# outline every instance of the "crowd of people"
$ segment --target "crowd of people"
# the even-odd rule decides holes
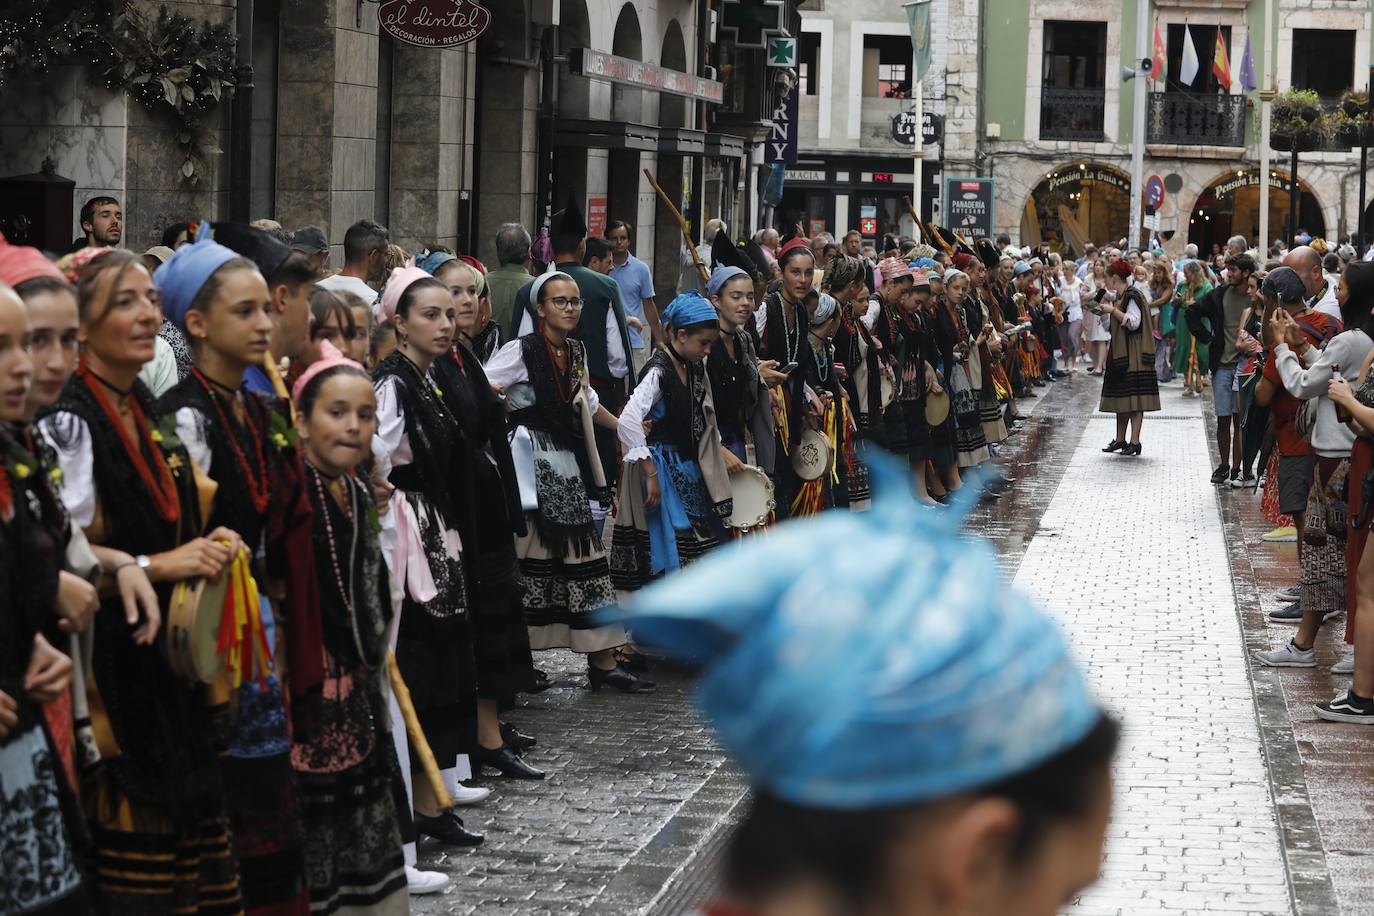
[[[438,890],[448,879],[416,867],[419,835],[456,848],[483,843],[455,811],[491,796],[473,777],[545,778],[512,715],[517,696],[549,689],[535,652],[563,649],[585,656],[587,687],[636,694],[654,691],[649,660],[608,608],[729,543],[791,519],[896,505],[949,503],[964,486],[998,499],[1022,416],[1016,402],[1081,371],[1102,376],[1101,409],[1118,418],[1107,452],[1140,456],[1142,420],[1180,374],[1185,397],[1212,386],[1222,463],[1213,481],[1253,487],[1257,459],[1278,513],[1297,530],[1304,573],[1291,611],[1300,632],[1265,662],[1311,665],[1315,629],[1347,604],[1374,600],[1374,573],[1336,519],[1369,517],[1361,497],[1374,455],[1374,343],[1368,333],[1374,266],[1353,263],[1328,276],[1318,249],[1303,245],[1262,269],[1241,241],[1221,267],[1112,247],[1073,259],[927,226],[919,239],[785,238],[772,229],[740,243],[716,220],[675,295],[660,305],[651,269],[631,253],[633,226],[617,220],[595,238],[571,201],[537,239],[513,222],[495,237],[496,265],[437,246],[405,252],[371,219],[348,228],[338,272],[322,229],[284,230],[277,222],[174,224],[142,255],[121,248],[119,203],[102,197],[82,211],[87,244],[58,258],[0,240],[0,757],[13,859],[0,886],[5,912],[405,912],[408,895]],[[1323,706],[1330,717],[1374,722],[1374,640],[1366,640],[1349,694]],[[899,456],[903,473],[869,474],[879,449]]]

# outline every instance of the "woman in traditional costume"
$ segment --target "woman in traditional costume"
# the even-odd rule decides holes
[[[1129,261],[1118,259],[1110,265],[1106,282],[1107,295],[1101,303],[1102,313],[1111,319],[1111,337],[1099,409],[1116,415],[1116,436],[1103,451],[1131,455],[1141,455],[1140,433],[1144,412],[1159,411],[1158,383],[1154,371],[1154,348],[1156,344],[1150,311],[1144,295],[1132,281],[1133,267]],[[1126,439],[1128,422],[1130,426],[1130,440]]]
[[[43,633],[55,630],[66,539],[67,519],[38,460],[14,435],[12,425],[23,421],[35,369],[30,351],[29,319],[22,301],[8,286],[0,285],[0,414],[0,787],[0,815],[4,824],[5,863],[0,872],[0,911],[16,914],[83,914],[91,911],[79,864],[86,833],[67,767],[45,723],[45,707],[67,696],[72,676],[72,661],[52,645]],[[94,603],[94,592],[85,582],[88,601]]]
[[[472,347],[480,318],[479,292],[483,274],[462,259],[431,253],[428,264],[440,260],[434,276],[447,285],[455,311],[455,340],[449,352],[437,358],[431,369],[448,409],[462,427],[463,440],[471,451],[465,463],[473,470],[472,498],[477,524],[467,554],[475,588],[470,600],[477,682],[478,748],[474,758],[474,772],[487,765],[513,778],[540,779],[545,774],[526,763],[520,756],[535,740],[501,724],[499,711],[513,707],[516,693],[533,687],[533,662],[520,594],[519,567],[515,552],[515,538],[527,533],[505,427],[505,411]],[[491,790],[459,786],[455,801],[478,802]]]
[[[1050,916],[1098,879],[1112,799],[1111,764],[1119,729],[1093,699],[1061,633],[1048,616],[1013,591],[968,587],[971,581],[997,581],[1000,567],[992,547],[960,533],[961,513],[913,512],[893,462],[874,459],[875,499],[870,513],[829,513],[723,551],[639,594],[622,616],[643,642],[703,668],[697,700],[720,740],[751,783],[750,805],[722,857],[721,900],[702,909],[706,916],[829,916],[882,913],[1032,914]],[[816,608],[842,609],[844,613],[811,613]]]
[[[465,441],[463,428],[448,407],[431,366],[451,352],[455,308],[447,286],[410,263],[393,271],[382,294],[381,319],[395,322],[398,348],[374,370],[378,429],[372,444],[378,472],[396,488],[385,522],[391,544],[391,573],[404,588],[395,643],[395,657],[446,787],[472,775],[469,757],[477,752],[477,694],[470,597],[469,546],[475,542],[470,444]],[[415,820],[416,831],[457,847],[478,845],[484,838],[468,831],[455,813],[441,809],[411,747]]]
[[[539,320],[533,332],[505,344],[486,367],[488,381],[505,392],[512,446],[527,531],[515,544],[521,572],[525,616],[532,650],[566,648],[587,655],[589,684],[594,691],[606,685],[627,692],[648,692],[655,686],[617,663],[614,650],[629,642],[622,626],[596,623],[591,612],[616,601],[608,563],[593,521],[589,499],[610,502],[592,425],[618,429],[617,419],[606,411],[588,382],[583,343],[567,335],[577,328],[583,303],[576,282],[564,272],[553,271],[536,278],[529,294]]]
[[[720,542],[731,507],[731,492],[705,359],[720,333],[717,312],[708,300],[695,291],[678,295],[660,315],[667,336],[664,347],[651,355],[619,420],[619,435],[624,457],[610,556],[611,579],[617,590],[633,591],[694,561]]]
[[[152,356],[162,316],[151,277],[136,254],[112,250],[85,266],[78,288],[84,350],[76,373],[53,410],[40,420],[40,431],[53,447],[62,473],[61,499],[74,524],[82,527],[96,551],[119,550],[158,587],[157,602],[142,603],[138,619],[127,618],[120,590],[127,586],[119,569],[95,619],[93,664],[87,683],[90,723],[78,722],[78,734],[89,730],[90,740],[81,740],[82,800],[95,847],[93,877],[100,911],[110,913],[235,913],[244,908],[216,746],[220,737],[203,697],[204,686],[176,676],[160,648],[152,645],[160,607],[167,607],[174,581],[224,575],[241,542],[236,533],[222,526],[201,537],[202,504],[190,458],[175,434],[175,417],[161,417],[137,373]]]
[[[967,320],[972,316],[963,304],[970,287],[968,275],[952,267],[943,276],[944,293],[939,302],[937,312],[942,331],[942,363],[947,369],[956,433],[957,462],[960,469],[976,466],[989,459],[988,443],[982,423],[978,398],[982,388],[980,353],[987,341],[991,328],[985,325],[971,326]]]
[[[964,300],[968,326],[985,329],[984,341],[978,348],[978,361],[981,384],[977,388],[978,411],[985,439],[992,447],[1005,440],[1008,434],[1003,417],[1002,399],[1010,396],[1010,387],[1005,375],[999,370],[1004,342],[1001,332],[1002,316],[989,297],[984,299],[985,271],[984,263],[972,254],[958,252],[953,259],[956,268],[964,272],[969,280],[969,291]]]
[[[154,275],[162,294],[164,316],[188,337],[195,354],[193,370],[158,401],[161,414],[174,417],[175,433],[199,470],[216,483],[207,523],[238,533],[250,559],[253,582],[266,591],[269,513],[284,508],[288,501],[275,467],[282,459],[276,439],[284,444],[291,425],[287,406],[244,387],[247,368],[260,365],[270,346],[273,325],[268,288],[254,263],[210,239],[208,223],[202,223],[202,237],[178,250]],[[227,752],[221,760],[242,880],[245,910],[276,913],[305,912],[309,905],[291,769],[291,745],[282,693],[275,666],[277,614],[264,593],[259,599],[260,619],[250,619],[248,640],[227,689],[218,683],[211,691],[229,705],[233,717]],[[273,556],[274,569],[286,566]]]
[[[824,286],[837,301],[840,323],[835,338],[836,362],[844,367],[841,382],[855,426],[854,431],[841,431],[841,459],[844,463],[848,489],[847,500],[851,509],[862,510],[869,506],[870,490],[864,454],[868,441],[882,442],[884,438],[885,397],[895,396],[895,381],[889,361],[890,357],[880,341],[875,338],[865,320],[870,304],[869,292],[865,284],[864,261],[837,253],[827,267]]]
[[[799,482],[790,510],[791,517],[813,515],[825,509],[848,506],[848,484],[841,449],[844,435],[851,434],[853,422],[836,365],[833,339],[840,325],[839,304],[827,293],[813,291],[807,298],[808,327],[807,344],[799,371],[805,384],[804,391],[812,407],[803,421],[807,427],[817,430],[828,445],[825,467],[818,477]],[[800,437],[795,446],[801,447]]]
[[[391,618],[390,590],[379,544],[380,526],[371,490],[353,472],[368,458],[376,424],[376,400],[371,378],[359,364],[343,357],[330,343],[321,344],[321,357],[293,385],[306,491],[309,495],[322,643],[318,648],[325,676],[319,728],[308,738],[297,735],[292,747],[312,914],[404,914],[409,906],[400,821],[393,794],[393,781],[401,777],[395,751],[386,728],[387,705],[382,688],[388,677],[388,629]]]

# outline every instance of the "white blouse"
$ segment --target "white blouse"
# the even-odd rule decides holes
[[[37,431],[54,450],[62,475],[58,494],[76,527],[85,528],[94,523],[97,498],[93,475],[93,445],[87,422],[72,412],[59,412],[48,415],[37,423]]]
[[[608,369],[614,378],[625,378],[630,371],[614,310],[608,308],[606,322],[606,341]],[[527,309],[522,317],[517,335],[517,338],[533,333],[533,321]]]
[[[502,389],[509,408],[518,409],[533,405],[533,393],[527,367],[524,362],[521,341],[517,339],[508,342],[499,349],[484,366],[489,383]],[[583,389],[591,413],[595,415],[600,406],[598,394],[589,384],[583,384]]]
[[[620,415],[618,434],[624,450],[624,463],[630,463],[646,459],[651,457],[644,428],[644,421],[649,412],[661,397],[661,367],[653,366],[643,376]]]
[[[372,449],[379,475],[384,478],[388,477],[392,469],[410,464],[414,460],[406,430],[405,415],[396,390],[401,381],[398,377],[391,375],[377,381],[374,385],[377,402],[376,416],[377,430],[372,439]]]

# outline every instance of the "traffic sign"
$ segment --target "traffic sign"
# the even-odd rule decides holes
[[[767,58],[767,67],[792,68],[797,67],[797,38],[779,37],[769,39]]]
[[[1158,174],[1150,176],[1146,183],[1146,198],[1149,205],[1157,210],[1162,204],[1165,198],[1165,190],[1162,178]]]

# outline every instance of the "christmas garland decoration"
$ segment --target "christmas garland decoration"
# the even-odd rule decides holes
[[[207,167],[207,156],[220,150],[206,148],[203,128],[221,101],[233,92],[236,37],[229,25],[206,22],[199,27],[190,19],[162,8],[152,23],[128,1],[96,3],[54,3],[49,0],[21,0],[0,16],[0,88],[15,80],[45,75],[54,67],[84,62],[91,80],[107,89],[128,94],[150,112],[171,120],[184,159],[178,173],[183,181],[197,187]]]

